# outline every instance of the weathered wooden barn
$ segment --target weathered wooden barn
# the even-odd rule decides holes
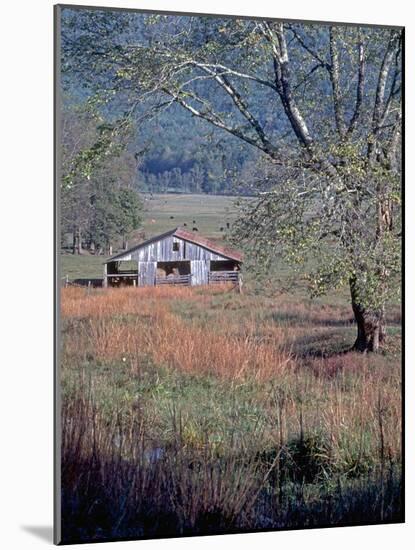
[[[242,262],[241,254],[218,245],[200,236],[180,228],[176,228],[152,238],[110,258],[104,263],[104,273],[103,286],[135,285],[140,286],[150,286],[166,284],[191,285],[200,285],[224,282],[240,283],[240,270]]]

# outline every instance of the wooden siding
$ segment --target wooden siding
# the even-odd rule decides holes
[[[208,284],[208,276],[210,265],[210,261],[204,260],[191,260],[191,285],[199,285]]]
[[[138,286],[154,286],[155,283],[157,262],[146,262],[138,261]]]
[[[218,268],[225,274],[232,268],[232,264],[239,264],[239,260],[233,260],[228,257],[196,243],[171,233],[162,235],[160,239],[155,239],[120,254],[109,260],[104,269],[104,286],[110,282],[112,274],[123,276],[118,271],[121,267],[118,262],[131,261],[137,262],[137,271],[136,278],[138,286],[153,286],[157,284],[191,284],[192,286],[209,284],[211,282],[218,282],[226,279],[225,275],[212,276],[211,269],[216,273]],[[171,263],[178,271],[176,277],[172,277],[171,268],[168,278],[159,277],[157,271],[157,265]],[[236,272],[232,276],[228,276],[228,280],[239,280]],[[183,262],[187,264],[185,268],[178,262]],[[128,275],[133,276],[129,270]]]
[[[118,256],[117,261],[135,260],[139,262],[156,262],[192,260],[226,260],[227,258],[200,246],[186,241],[171,235],[128,253],[124,256]],[[173,250],[173,243],[178,242],[178,251]]]

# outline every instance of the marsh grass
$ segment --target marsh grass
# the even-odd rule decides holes
[[[346,306],[297,303],[291,297],[281,298],[277,305],[270,298],[235,294],[229,287],[159,288],[96,290],[69,288],[62,291],[62,502],[64,540],[68,542],[213,533],[267,529],[400,521],[402,517],[400,472],[401,454],[401,405],[399,333],[393,335],[394,345],[383,356],[336,352],[351,345],[354,333]],[[328,354],[317,356],[313,349],[325,348]]]

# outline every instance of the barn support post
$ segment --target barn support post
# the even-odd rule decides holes
[[[108,286],[107,268],[107,264],[104,264],[104,269],[103,282],[102,286],[105,288],[109,287]]]

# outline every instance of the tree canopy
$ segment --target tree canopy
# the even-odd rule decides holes
[[[121,238],[125,240],[131,232],[140,226],[142,205],[135,187],[136,169],[136,159],[126,148],[126,136],[129,130],[125,123],[118,124],[105,121],[95,108],[88,104],[72,104],[68,102],[63,113],[62,122],[62,171],[61,194],[62,235],[71,234],[73,251],[81,254],[83,242],[93,250],[107,251],[114,241]]]

